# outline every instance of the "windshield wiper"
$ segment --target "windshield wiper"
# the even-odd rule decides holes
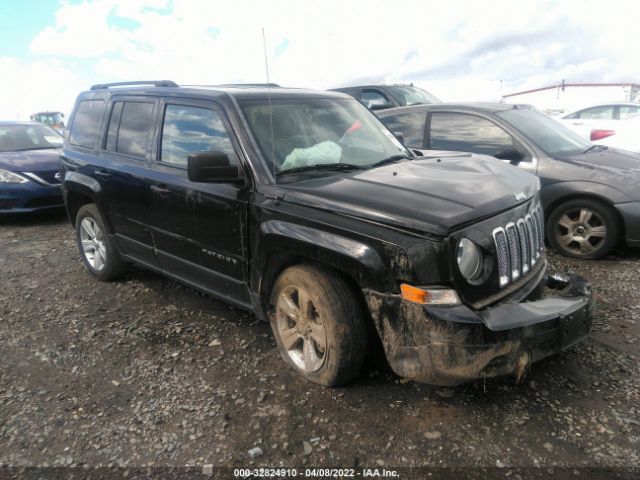
[[[405,159],[411,159],[409,156],[400,154],[401,155],[393,155],[377,162],[370,165],[369,168],[374,168],[378,167],[399,161]]]
[[[278,176],[286,174],[297,173],[301,173],[311,171],[333,170],[336,171],[362,170],[364,167],[358,165],[346,163],[330,163],[326,164],[317,164],[295,167],[281,171],[276,174]]]
[[[587,153],[591,151],[598,150],[607,150],[608,148],[609,147],[604,145],[598,144],[594,144],[583,152],[583,153]]]

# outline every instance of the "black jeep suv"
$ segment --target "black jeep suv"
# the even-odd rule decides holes
[[[373,331],[380,337],[391,366],[401,376],[435,384],[452,385],[473,378],[511,373],[522,375],[530,363],[572,345],[589,333],[593,311],[591,288],[581,278],[547,275],[537,177],[490,158],[467,154],[418,155],[404,147],[363,105],[345,94],[281,88],[184,88],[166,80],[131,86],[99,85],[79,95],[66,133],[61,162],[64,199],[86,269],[100,280],[116,279],[132,261],[269,319],[283,359],[305,378],[326,385],[338,385],[358,375]],[[546,285],[559,290],[558,295],[541,298]]]

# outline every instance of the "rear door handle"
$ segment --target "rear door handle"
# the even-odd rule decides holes
[[[150,187],[151,191],[163,197],[165,197],[171,194],[171,190],[164,184],[159,184],[157,185],[151,185]]]
[[[99,170],[95,170],[95,174],[99,176],[104,178],[108,178],[111,177],[111,173],[109,173],[109,171],[105,169],[101,169]]]

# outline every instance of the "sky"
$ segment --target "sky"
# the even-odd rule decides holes
[[[640,42],[636,36],[640,23],[640,3],[636,0],[566,0],[548,1],[518,0],[444,1],[288,0],[247,1],[185,0],[0,0],[0,119],[27,119],[31,113],[44,110],[58,110],[69,114],[78,93],[96,83],[132,80],[169,79],[181,84],[207,84],[266,81],[265,56],[271,81],[286,86],[322,89],[366,83],[414,83],[446,101],[465,100],[499,100],[502,94],[554,84],[564,79],[568,82],[640,82]]]

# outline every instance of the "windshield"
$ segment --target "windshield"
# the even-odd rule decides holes
[[[18,151],[22,150],[43,149],[57,148],[62,146],[63,139],[61,135],[51,128],[44,125],[0,125],[0,152]]]
[[[399,85],[394,85],[386,87],[397,101],[403,106],[407,106],[421,104],[433,104],[442,103],[438,98],[419,88],[411,86]]]
[[[513,126],[537,145],[548,155],[552,157],[558,157],[582,153],[593,145],[592,143],[578,135],[560,123],[550,118],[535,110],[529,109],[513,109],[505,111],[499,112],[496,114],[502,118]]]
[[[339,164],[343,166],[369,167],[383,160],[396,155],[412,156],[410,152],[381,124],[379,120],[357,101],[344,99],[306,98],[294,98],[285,100],[278,99],[274,100],[247,100],[239,103],[252,133],[270,169],[276,174],[306,166]]]

